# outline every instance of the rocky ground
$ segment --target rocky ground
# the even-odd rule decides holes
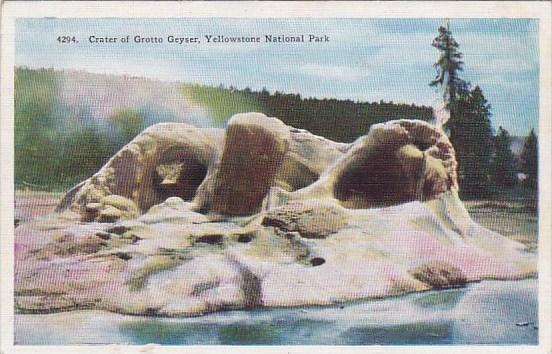
[[[505,191],[499,195],[492,199],[480,200],[472,200],[464,202],[467,209],[474,220],[480,224],[506,237],[524,244],[531,250],[536,252],[538,248],[538,215],[537,196],[535,191],[526,190],[522,188],[509,191]]]
[[[533,249],[474,223],[458,197],[454,151],[445,135],[425,122],[396,121],[374,126],[369,134],[350,144],[339,144],[283,124],[279,120],[259,114],[241,114],[231,119],[227,130],[201,129],[183,124],[160,124],[149,128],[119,152],[99,172],[67,193],[52,213],[36,218],[31,214],[22,214],[15,235],[15,273],[16,309],[21,313],[44,313],[81,309],[98,309],[127,314],[166,316],[194,316],[219,310],[279,306],[321,305],[435,289],[462,287],[468,282],[484,279],[518,279],[536,276],[536,256]],[[15,211],[28,210],[20,197]]]

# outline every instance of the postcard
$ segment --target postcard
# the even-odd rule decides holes
[[[24,2],[2,4],[2,98],[1,353],[54,352],[335,352],[475,352],[550,353],[550,323],[551,149],[550,2]]]

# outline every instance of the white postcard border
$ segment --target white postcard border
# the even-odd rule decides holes
[[[367,351],[374,353],[441,353],[445,350],[450,353],[472,352],[477,353],[550,353],[552,340],[551,245],[552,148],[551,39],[551,7],[549,2],[450,1],[328,2],[228,2],[223,1],[207,2],[125,2],[51,1],[37,2],[18,1],[2,3],[1,32],[1,101],[0,136],[1,160],[0,259],[1,307],[0,350],[9,353],[147,353],[171,353],[175,352],[198,353],[297,353],[316,352],[321,354],[330,352],[363,353]],[[61,18],[78,17],[92,18],[141,17],[145,18],[216,17],[282,18],[286,17],[347,18],[534,18],[539,20],[540,95],[539,100],[539,278],[539,346],[534,346],[370,346],[162,346],[158,345],[132,346],[111,345],[105,346],[32,346],[14,345],[13,318],[13,302],[14,178],[13,174],[14,118],[14,58],[15,20],[19,17],[57,17]]]

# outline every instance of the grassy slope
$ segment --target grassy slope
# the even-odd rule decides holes
[[[224,123],[228,118],[237,113],[254,112],[263,112],[263,106],[252,98],[240,92],[232,92],[231,90],[199,85],[182,84],[182,92],[185,98],[199,106],[206,108],[211,116],[219,123]]]

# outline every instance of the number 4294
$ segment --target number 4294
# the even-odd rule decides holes
[[[61,43],[78,43],[75,36],[58,36],[57,39],[58,42]]]

